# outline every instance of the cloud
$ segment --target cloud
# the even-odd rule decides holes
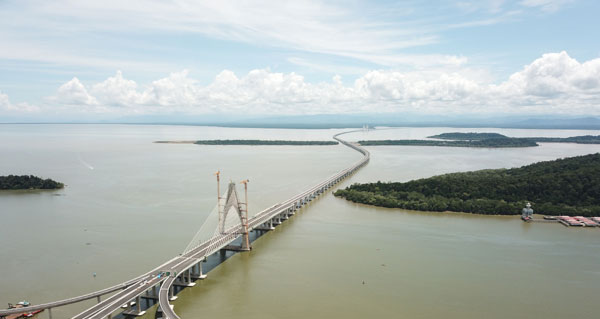
[[[571,57],[565,52],[545,54],[498,84],[491,83],[467,69],[457,69],[452,72],[437,70],[403,72],[387,70],[370,70],[348,85],[344,85],[340,76],[333,77],[331,81],[310,84],[300,74],[273,72],[267,69],[253,70],[241,77],[228,70],[220,72],[209,85],[203,85],[189,77],[189,71],[176,72],[142,87],[138,86],[134,81],[125,79],[120,72],[104,81],[91,86],[90,91],[75,78],[60,87],[56,96],[50,99],[58,103],[104,106],[107,110],[123,109],[123,112],[154,113],[175,111],[196,114],[223,112],[251,114],[294,114],[355,112],[401,112],[405,111],[471,113],[476,112],[550,112],[600,114],[600,58],[581,63]]]
[[[213,1],[200,1],[188,0],[166,1],[135,0],[125,1],[81,1],[57,0],[50,3],[34,1],[22,1],[10,3],[0,13],[0,27],[7,32],[0,32],[0,39],[8,49],[0,51],[0,57],[7,59],[23,59],[72,65],[110,66],[112,58],[114,67],[130,66],[134,64],[150,65],[154,60],[151,55],[143,64],[134,58],[147,54],[139,50],[132,58],[123,57],[123,52],[134,49],[126,37],[117,53],[106,51],[105,47],[115,48],[115,43],[107,39],[122,39],[128,35],[135,35],[135,41],[146,41],[138,35],[150,33],[157,37],[156,42],[168,41],[164,35],[198,35],[216,39],[266,47],[352,58],[385,66],[456,63],[459,58],[453,55],[407,54],[402,51],[439,43],[439,33],[424,25],[423,20],[435,18],[418,16],[412,13],[427,14],[431,11],[426,6],[392,5],[362,1],[343,3],[322,0],[280,1],[261,0],[248,2],[231,0]],[[155,50],[154,41],[143,46]],[[79,46],[82,42],[89,43],[91,47]],[[191,41],[196,43],[200,37],[194,37]],[[94,47],[97,43],[110,45]],[[16,15],[20,16],[18,20],[12,19]],[[90,43],[89,38],[98,39]]]
[[[39,107],[30,105],[26,103],[20,103],[16,104],[16,105],[11,103],[9,98],[7,94],[5,94],[0,91],[0,111],[11,112],[13,113],[24,112],[28,113],[35,112],[39,111]]]
[[[93,86],[90,92],[94,97],[88,94],[84,87],[77,80],[77,83],[72,85],[76,87],[77,94],[83,99],[88,102],[80,104],[98,104],[98,100],[103,104],[115,106],[127,106],[139,104],[143,104],[144,100],[143,96],[137,93],[137,85],[135,81],[124,79],[121,71],[118,71],[114,77],[110,77],[104,81]]]
[[[538,8],[540,9],[547,12],[554,12],[558,10],[564,5],[568,3],[572,2],[572,0],[524,0],[520,2],[521,6]]]
[[[290,57],[286,60],[293,64],[305,67],[312,71],[322,71],[328,73],[340,74],[349,75],[358,75],[363,74],[369,71],[369,69],[362,67],[350,66],[338,64],[321,63],[317,63],[309,61],[305,59],[297,57]]]
[[[168,77],[152,82],[150,89],[143,93],[145,103],[154,104],[164,106],[191,106],[199,103],[198,99],[201,95],[199,93],[199,88],[197,81],[188,77],[189,71],[187,70],[182,70],[184,71],[171,73]]]
[[[1,91],[0,94],[0,110],[12,110],[13,108],[13,107],[10,102],[8,95],[4,94]]]
[[[574,97],[583,95],[596,94],[600,93],[600,59],[595,59],[582,63],[572,58],[564,51],[557,53],[548,53],[523,68],[523,70],[510,76],[509,80],[500,86],[503,90],[510,94],[514,94],[544,98],[550,98],[562,95],[568,97]]]
[[[62,104],[73,105],[95,105],[99,104],[96,98],[90,95],[84,85],[80,82],[78,78],[74,77],[69,81],[65,83],[58,88],[57,95],[50,99],[58,102]]]

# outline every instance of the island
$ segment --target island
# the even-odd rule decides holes
[[[363,146],[387,146],[392,145],[415,146],[435,146],[458,147],[494,148],[521,147],[528,147],[539,146],[536,142],[532,140],[515,138],[488,138],[490,139],[472,140],[375,140],[359,141],[358,143]]]
[[[588,135],[563,138],[551,137],[530,137],[524,138],[510,137],[497,133],[479,133],[471,132],[467,133],[457,132],[445,133],[437,135],[429,136],[430,140],[362,140],[357,143],[363,146],[386,146],[391,145],[414,146],[431,146],[464,147],[494,148],[515,147],[532,147],[539,146],[538,142],[557,143],[599,144],[600,144],[600,135],[596,136]]]
[[[586,135],[584,136],[577,136],[564,138],[548,137],[535,137],[530,139],[534,140],[538,142],[559,143],[565,143],[588,144],[600,144],[600,136]]]
[[[490,133],[482,132],[484,133],[472,132],[465,133],[461,132],[453,132],[449,133],[444,133],[437,135],[429,136],[428,138],[442,139],[447,140],[477,140],[505,138],[510,138],[506,136],[498,133]]]
[[[39,177],[31,175],[9,175],[7,176],[0,176],[0,190],[26,190],[41,189],[45,190],[56,189],[60,189],[64,187],[64,184],[55,181],[51,179],[43,179]]]
[[[210,145],[289,145],[293,146],[316,145],[335,145],[340,144],[336,141],[305,141],[283,140],[249,140],[237,139],[235,140],[208,140],[186,141],[157,141],[154,143],[181,144],[187,144]]]
[[[446,174],[402,183],[398,182],[354,184],[344,189],[337,190],[334,195],[358,203],[384,207],[424,211],[447,211],[483,214],[514,215],[519,214],[528,201],[535,207],[536,212],[549,215],[600,216],[600,153],[537,163],[518,168],[506,169],[496,169]]]

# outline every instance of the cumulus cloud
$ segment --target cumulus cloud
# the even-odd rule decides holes
[[[121,71],[117,71],[116,75],[92,86],[91,95],[88,93],[78,80],[77,83],[71,86],[76,86],[76,90],[80,98],[88,101],[88,103],[82,103],[85,104],[97,104],[99,100],[104,104],[118,106],[126,106],[139,104],[143,103],[143,97],[137,93],[137,85],[135,81],[124,79]]]
[[[187,70],[182,70],[184,71],[171,73],[168,77],[152,82],[152,83],[149,89],[143,93],[145,103],[150,104],[154,104],[164,106],[192,106],[198,104],[200,95],[199,92],[200,87],[198,86],[197,81],[188,77],[189,71]]]
[[[78,78],[74,77],[74,78],[60,86],[58,89],[57,95],[52,99],[60,103],[70,105],[97,105],[98,103],[95,97],[91,96],[88,92],[84,85],[80,82]]]
[[[526,66],[520,71],[511,75],[508,80],[497,87],[497,90],[511,95],[532,97],[544,99],[551,99],[559,97],[564,98],[574,99],[597,95],[600,91],[600,59],[595,59],[582,63],[570,57],[565,51],[558,53],[548,53]]]
[[[496,84],[490,83],[460,68],[453,72],[441,71],[423,71],[401,72],[389,70],[371,70],[348,85],[344,85],[340,76],[336,76],[330,81],[315,83],[308,82],[300,74],[273,72],[267,69],[252,70],[247,75],[239,76],[227,69],[218,74],[210,84],[204,86],[189,76],[189,71],[176,72],[142,87],[131,80],[125,79],[120,72],[104,81],[91,86],[89,91],[76,77],[61,86],[53,100],[65,104],[93,105],[145,113],[173,111],[201,114],[212,112],[242,112],[246,114],[291,114],[357,112],[393,112],[412,111],[435,112],[570,112],[574,110],[581,113],[600,114],[600,58],[581,63],[571,57],[565,52],[545,54],[509,77],[506,81]]]
[[[6,112],[10,114],[11,113],[20,113],[24,112],[28,113],[40,111],[40,108],[36,106],[31,105],[27,103],[12,104],[7,94],[5,94],[0,91],[0,111]]]

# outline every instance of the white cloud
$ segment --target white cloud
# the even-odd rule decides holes
[[[137,93],[137,84],[133,81],[124,79],[121,71],[118,71],[114,77],[110,77],[103,82],[93,85],[91,92],[94,98],[87,94],[81,83],[78,82],[77,89],[83,98],[93,102],[92,104],[97,104],[94,102],[99,101],[103,104],[118,106],[126,106],[130,105],[143,104],[143,97]],[[89,103],[81,103],[84,104],[91,104]]]
[[[329,82],[309,83],[300,74],[271,72],[267,69],[253,70],[241,77],[228,70],[220,72],[210,84],[203,86],[189,76],[188,71],[173,73],[140,89],[134,81],[125,79],[120,72],[104,81],[92,86],[91,93],[75,78],[60,87],[57,94],[52,100],[64,104],[100,105],[108,109],[122,109],[126,112],[147,113],[174,111],[198,114],[217,111],[250,114],[297,114],[353,112],[398,112],[407,111],[468,113],[473,112],[537,112],[542,113],[573,112],[600,115],[600,58],[581,63],[572,58],[565,52],[545,54],[499,84],[490,83],[476,73],[466,69],[402,72],[386,70],[372,70],[356,79],[352,85],[343,85],[340,77],[336,76]]]
[[[349,75],[358,75],[363,74],[369,71],[369,69],[362,67],[350,66],[338,64],[321,63],[317,63],[307,60],[303,58],[295,57],[288,57],[287,61],[296,65],[302,66],[307,68],[312,71],[322,71],[328,73],[340,74]]]
[[[561,7],[566,4],[572,2],[572,0],[524,0],[520,2],[520,4],[526,7],[535,7],[547,12],[552,12],[557,11]]]
[[[402,50],[434,44],[439,41],[439,33],[423,26],[423,17],[410,15],[416,8],[408,7],[396,8],[381,3],[363,2],[340,3],[323,0],[281,1],[262,0],[249,2],[232,0],[212,1],[179,0],[169,1],[132,0],[128,1],[83,1],[58,0],[50,2],[22,1],[7,6],[0,14],[0,33],[0,39],[8,49],[0,53],[0,57],[8,59],[26,59],[40,61],[94,66],[110,64],[114,58],[113,66],[122,67],[141,63],[130,59],[115,58],[114,52],[108,52],[103,48],[89,49],[78,45],[83,41],[88,43],[90,38],[106,41],[97,34],[102,34],[108,38],[120,38],[125,34],[151,33],[162,39],[163,34],[195,34],[228,41],[247,43],[264,47],[272,47],[353,58],[386,66],[455,63],[462,58],[453,55],[407,54]],[[428,13],[428,9],[417,6],[418,11]],[[18,20],[11,18],[18,15]],[[146,61],[146,66],[153,61]]]
[[[500,88],[510,94],[514,94],[539,97],[555,97],[561,95],[568,97],[573,97],[600,93],[600,59],[595,59],[582,63],[570,57],[565,51],[558,53],[549,53],[544,55],[530,64],[524,67],[522,71],[512,74],[508,81],[500,85]]]
[[[26,112],[28,113],[35,112],[39,111],[39,107],[30,105],[26,103],[20,103],[16,104],[16,105],[11,103],[9,98],[7,94],[5,94],[0,91],[0,111],[17,112]]]
[[[145,103],[156,104],[163,106],[171,106],[175,105],[180,106],[192,106],[198,102],[197,97],[199,97],[197,81],[188,77],[189,71],[187,70],[182,70],[184,71],[172,73],[167,77],[153,82],[149,90],[143,93]]]
[[[10,106],[10,102],[8,96],[9,95],[3,94],[1,91],[0,94],[0,108],[8,109]]]
[[[97,105],[98,103],[95,97],[91,96],[88,92],[84,85],[80,82],[78,78],[74,77],[74,78],[60,86],[58,89],[56,97],[52,99],[62,104],[73,105]]]

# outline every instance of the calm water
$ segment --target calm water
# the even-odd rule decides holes
[[[212,317],[287,318],[349,318],[382,317],[405,318],[596,318],[596,297],[600,290],[600,230],[568,228],[552,224],[523,224],[518,218],[413,212],[357,205],[327,194],[301,210],[295,217],[254,243],[254,251],[236,255],[210,272],[207,279],[180,294],[174,308],[184,318]],[[0,174],[32,174],[53,178],[68,185],[64,190],[37,193],[21,192],[0,193],[1,228],[0,242],[0,302],[4,304],[25,299],[38,303],[69,297],[119,283],[155,266],[181,252],[214,205],[216,188],[213,173],[220,168],[225,180],[250,179],[250,209],[257,211],[290,196],[359,159],[361,155],[343,146],[314,146],[296,147],[250,146],[240,147],[152,144],[154,140],[171,140],[224,138],[327,139],[341,130],[285,130],[166,126],[86,125],[0,125]],[[340,186],[356,182],[408,180],[442,173],[486,168],[515,167],[542,160],[599,152],[600,146],[568,144],[546,144],[532,149],[478,149],[398,146],[370,147],[372,162]],[[459,131],[453,128],[403,128],[345,135],[348,140],[395,138],[421,138],[442,132]],[[513,136],[568,136],[600,133],[596,131],[465,129],[460,131],[494,131]],[[53,315],[67,317],[86,305],[53,309]]]

